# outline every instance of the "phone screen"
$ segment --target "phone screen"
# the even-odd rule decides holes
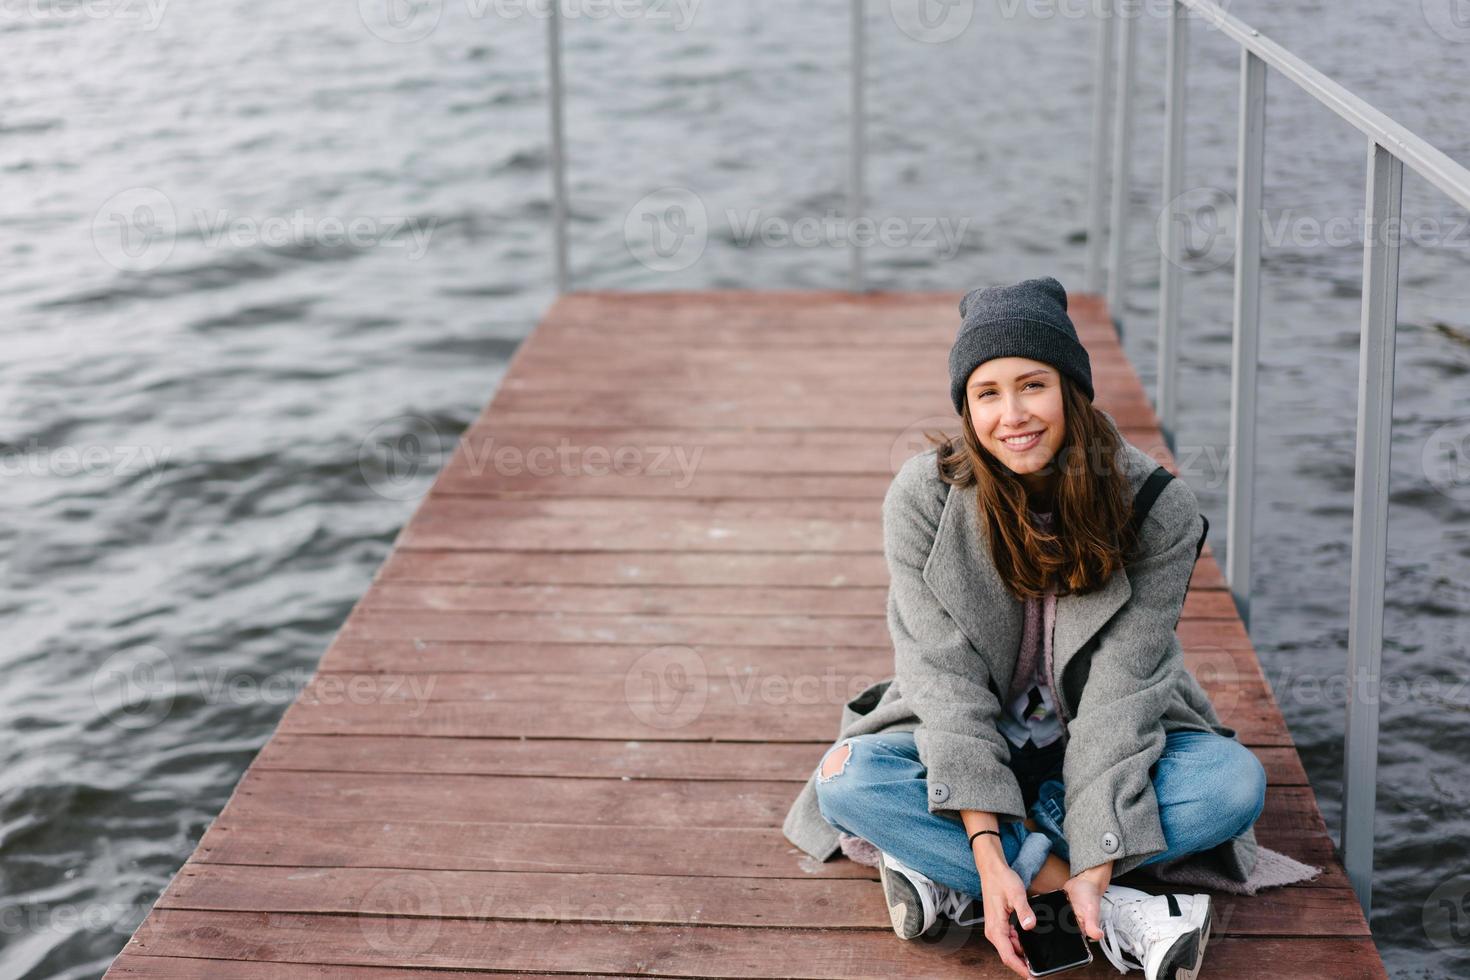
[[[1036,918],[1035,926],[1028,930],[1021,927],[1015,913],[1011,912],[1011,920],[1016,930],[1031,973],[1038,976],[1088,964],[1092,959],[1092,954],[1065,892],[1058,890],[1027,898]]]

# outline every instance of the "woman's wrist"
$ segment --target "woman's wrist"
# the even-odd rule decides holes
[[[1004,854],[999,838],[992,835],[983,835],[975,838],[973,842],[973,851],[977,869],[983,879],[1001,870],[1009,867]]]
[[[990,812],[961,810],[960,816],[968,836],[977,869],[983,878],[1001,868],[1009,867],[1002,848],[999,823],[995,815]]]
[[[1076,874],[1073,878],[1085,878],[1097,884],[1100,889],[1105,889],[1112,879],[1113,860],[1109,860],[1101,864],[1096,865]]]

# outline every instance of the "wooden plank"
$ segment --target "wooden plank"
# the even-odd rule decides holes
[[[545,584],[488,585],[470,584],[432,584],[383,582],[369,592],[356,608],[368,611],[389,610],[475,612],[588,612],[651,615],[681,613],[718,613],[735,616],[789,615],[830,616],[884,616],[888,589],[882,586],[798,587],[610,585],[606,586]],[[1236,615],[1232,596],[1223,590],[1190,589],[1182,614],[1192,619],[1228,619]]]
[[[580,644],[531,642],[433,641],[410,639],[339,640],[330,646],[319,669],[326,672],[361,673],[505,672],[510,673],[626,673],[660,649],[652,644]],[[855,696],[867,681],[885,679],[893,673],[893,652],[887,647],[821,645],[793,646],[772,644],[763,646],[704,644],[690,650],[698,657],[698,672],[734,678],[749,674],[761,676],[777,671],[820,676],[824,692],[828,684],[841,684]],[[1230,682],[1263,683],[1251,650],[1194,643],[1184,648],[1185,662],[1209,691],[1213,684]]]
[[[691,427],[825,429],[880,429],[898,433],[922,418],[953,414],[953,405],[942,396],[923,399],[879,394],[852,402],[831,400],[829,391],[815,390],[802,396],[758,402],[746,398],[692,399],[690,393],[651,388],[616,392],[542,391],[500,390],[493,403],[500,419],[512,424],[588,424],[588,418],[608,426],[649,426],[674,417]],[[1153,410],[1143,398],[1098,398],[1097,402],[1121,428],[1154,424]]]
[[[679,425],[676,420],[666,420],[655,426],[612,427],[581,421],[550,428],[505,422],[492,412],[480,415],[462,433],[478,443],[523,450],[544,445],[577,447],[589,443],[604,444],[611,439],[620,444],[657,447],[693,443],[705,447],[702,459],[715,469],[732,472],[779,473],[839,472],[869,475],[886,472],[891,476],[904,459],[894,460],[891,445],[875,437],[876,431],[847,429],[833,431],[693,428]],[[1153,426],[1120,428],[1120,432],[1129,441],[1150,455],[1160,454],[1160,463],[1170,458],[1166,442]],[[945,415],[922,419],[922,429],[952,434],[959,431],[959,419],[951,406]],[[911,453],[925,447],[922,438],[910,447]],[[813,464],[812,452],[821,452],[820,466]]]
[[[379,967],[308,963],[262,962],[171,956],[152,956],[125,952],[113,962],[107,974],[111,977],[148,977],[157,980],[340,980],[444,980],[445,972],[441,970],[419,970],[400,967]],[[496,980],[554,980],[567,974],[496,972]],[[586,980],[612,980],[630,975],[596,974],[577,974]]]
[[[862,554],[793,554],[697,552],[543,552],[537,551],[412,549],[400,546],[391,553],[375,580],[379,582],[563,584],[627,584],[634,581],[651,585],[850,585],[888,587],[888,573],[881,551]],[[1204,558],[1196,566],[1189,590],[1224,588],[1223,578],[1207,547]]]
[[[849,386],[855,377],[863,377],[863,397],[897,394],[908,398],[915,390],[944,390],[949,382],[942,349],[936,349],[929,364],[908,366],[896,364],[892,350],[880,348],[818,350],[814,349],[700,348],[690,351],[651,350],[607,341],[593,344],[537,345],[527,351],[519,364],[520,376],[503,380],[500,392],[544,392],[559,384],[562,391],[619,393],[627,389],[629,378],[656,380],[661,391],[697,393],[748,393],[753,385],[759,385],[762,393],[800,398],[816,397]],[[1090,363],[1095,387],[1107,389],[1116,400],[1119,389],[1131,380],[1132,366],[1120,358],[1093,357]]]
[[[439,485],[434,497],[505,495],[531,495],[681,500],[688,498],[759,499],[806,501],[872,501],[876,492],[879,500],[892,479],[881,475],[773,475],[709,472],[696,468],[701,446],[675,446],[667,457],[638,447],[614,447],[619,456],[605,456],[601,450],[591,450],[586,460],[569,460],[568,470],[532,471],[529,464],[511,461],[502,465],[481,458],[474,465],[457,463]]]
[[[329,820],[283,817],[269,822],[216,820],[208,829],[193,860],[225,864],[261,864],[302,868],[341,867],[565,871],[653,874],[687,874],[696,862],[701,875],[761,878],[807,876],[878,879],[875,869],[839,857],[820,864],[788,844],[779,834],[764,828],[689,827],[671,836],[666,828],[512,822],[457,823],[430,819],[385,821],[367,819]],[[1324,873],[1304,886],[1348,887],[1348,880],[1333,856],[1331,841],[1316,833],[1258,827],[1257,841],[1305,863],[1324,868]]]
[[[615,973],[655,973],[672,977],[839,978],[917,975],[938,979],[1010,976],[979,929],[954,930],[955,942],[930,944],[896,942],[890,929],[785,929],[644,925],[632,929],[621,923],[476,920],[360,915],[269,914],[155,909],[129,946],[129,952],[285,962],[310,957],[313,962],[424,968]],[[1209,968],[1222,976],[1264,976],[1267,963],[1272,975],[1339,980],[1385,976],[1369,939],[1238,939],[1226,936],[1209,947]],[[1116,976],[1116,971],[1100,956],[1088,969],[1071,974],[1079,978]]]
[[[626,673],[587,674],[562,671],[547,673],[478,672],[319,674],[307,683],[297,703],[306,706],[348,704],[368,710],[399,705],[417,707],[455,702],[533,702],[566,706],[579,703],[650,704],[672,707],[675,701],[699,700],[699,710],[748,709],[753,719],[740,733],[757,734],[768,708],[839,708],[877,678],[870,675],[826,672],[825,676],[786,670],[759,673],[755,671],[708,672],[696,651],[675,650],[671,655],[646,658]],[[1221,717],[1250,717],[1275,707],[1265,686],[1255,681],[1214,681],[1205,688]],[[666,727],[633,711],[652,728]]]
[[[288,709],[279,726],[284,733],[309,734],[481,736],[545,738],[746,740],[750,742],[815,741],[833,737],[833,720],[815,711],[792,710],[820,706],[802,697],[803,688],[776,688],[776,694],[762,694],[759,685],[751,698],[706,696],[697,684],[687,698],[679,687],[667,686],[656,696],[615,700],[434,700],[430,694],[389,680],[379,683],[364,675],[360,687],[347,683],[329,688],[322,697],[306,693]],[[1244,741],[1254,745],[1290,745],[1290,736],[1268,695],[1260,687],[1230,689],[1217,707],[1222,723],[1236,730]],[[650,670],[665,670],[678,660],[662,657],[650,661]],[[632,676],[617,680],[646,691],[648,682]],[[836,698],[825,707],[841,711]]]
[[[711,615],[645,616],[627,614],[490,612],[481,614],[449,611],[419,612],[407,610],[377,611],[356,608],[345,623],[339,636],[350,642],[392,640],[483,642],[604,643],[771,646],[780,645],[892,648],[884,620],[876,616],[827,617],[822,619],[793,615],[744,618]],[[1177,631],[1183,645],[1225,649],[1249,649],[1249,641],[1237,620],[1182,620]]]
[[[370,806],[374,817],[386,821],[432,818],[453,823],[512,822],[533,811],[549,823],[560,813],[582,824],[672,828],[707,827],[764,827],[778,829],[794,795],[789,782],[776,780],[727,780],[721,781],[601,779],[523,776],[298,772],[250,768],[218,819],[226,823],[307,815],[312,820],[349,820],[360,816],[364,806]],[[1326,832],[1308,786],[1268,786],[1265,808],[1256,826],[1289,834]]]
[[[265,769],[354,772],[525,775],[713,780],[776,779],[805,782],[830,742],[771,743],[754,752],[744,743],[669,741],[599,741],[575,739],[470,738],[296,735],[278,734],[260,752],[252,765]],[[1262,762],[1271,785],[1309,785],[1296,751],[1291,746],[1256,746],[1251,749]]]
[[[233,911],[396,915],[411,907],[415,915],[480,921],[549,919],[564,922],[615,922],[793,928],[883,929],[890,923],[880,887],[872,880],[822,878],[790,879],[596,873],[584,871],[518,871],[412,870],[385,877],[380,868],[326,868],[310,870],[264,866],[228,866],[191,862],[181,870],[159,901],[159,908]],[[1215,935],[1296,936],[1368,936],[1363,923],[1346,912],[1357,900],[1350,888],[1289,887],[1251,898],[1215,893]]]

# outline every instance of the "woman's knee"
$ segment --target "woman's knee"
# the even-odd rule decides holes
[[[815,789],[818,800],[824,812],[842,795],[852,781],[849,777],[853,758],[853,739],[846,739],[841,741],[827,750],[818,767]]]
[[[815,788],[819,804],[824,814],[833,813],[840,817],[848,805],[861,806],[861,801],[877,781],[887,781],[893,778],[892,766],[903,761],[897,758],[901,753],[891,745],[876,739],[856,736],[837,742],[827,751],[818,767]]]
[[[1232,740],[1231,763],[1228,768],[1231,777],[1227,782],[1220,805],[1238,827],[1237,834],[1254,823],[1264,808],[1267,778],[1263,765],[1252,751]]]
[[[1168,812],[1173,831],[1183,840],[1202,849],[1237,835],[1253,824],[1265,806],[1266,772],[1254,753],[1233,739],[1217,736],[1211,739],[1191,739],[1189,750],[1164,768],[1155,784],[1161,808]]]

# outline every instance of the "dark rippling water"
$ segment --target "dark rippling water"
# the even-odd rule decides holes
[[[6,978],[99,976],[200,837],[378,566],[433,473],[385,474],[372,460],[379,441],[415,432],[448,447],[494,391],[509,356],[552,298],[542,20],[478,15],[485,3],[425,0],[440,22],[423,39],[384,41],[378,1],[322,3],[4,0],[0,4],[0,306],[5,344],[0,366],[0,603],[9,631],[0,652],[0,971]],[[574,284],[609,288],[842,287],[848,258],[841,249],[741,243],[722,215],[817,219],[844,206],[847,3],[661,4],[647,16],[566,24]],[[1404,212],[1427,223],[1403,252],[1387,606],[1374,932],[1395,977],[1470,976],[1469,773],[1470,477],[1424,463],[1426,448],[1470,437],[1470,241],[1464,214],[1409,174]],[[1286,230],[1266,247],[1253,633],[1334,834],[1338,816],[1347,622],[1361,255],[1350,221],[1362,211],[1362,136],[1274,76],[1268,84],[1267,221]],[[1081,288],[1092,24],[1051,3],[985,5],[957,39],[920,44],[897,27],[888,2],[871,2],[870,183],[875,214],[965,223],[950,243],[872,248],[869,275],[876,288],[949,290],[1044,273]],[[1469,28],[1450,3],[1252,3],[1229,7],[1460,160],[1470,160]],[[1180,461],[1224,541],[1231,272],[1228,239],[1202,255],[1186,287]],[[1151,388],[1163,23],[1144,20],[1126,343]],[[1237,54],[1233,43],[1195,28],[1187,186],[1233,188]],[[695,192],[713,220],[702,259],[667,274],[641,264],[624,242],[625,219],[645,195],[668,186]],[[169,669],[171,699],[147,712],[120,710],[117,667]]]

